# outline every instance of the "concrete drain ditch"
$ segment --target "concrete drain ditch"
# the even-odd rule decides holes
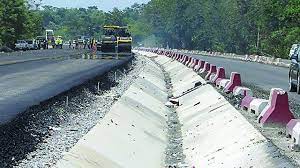
[[[165,167],[172,168],[179,168],[188,167],[185,161],[186,156],[184,155],[183,148],[183,144],[182,129],[181,131],[182,124],[180,123],[178,115],[175,107],[171,107],[169,112],[167,115],[167,122],[166,120],[167,126],[167,137],[168,141],[167,146],[165,150]],[[166,83],[166,87],[168,91],[168,97],[171,98],[173,97],[172,90],[172,86],[171,79],[168,72],[165,71],[164,67],[153,60],[156,64],[162,71],[164,75],[164,79]]]

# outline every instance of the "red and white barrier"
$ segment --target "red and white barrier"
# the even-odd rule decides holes
[[[217,71],[216,66],[211,64],[210,67],[210,68],[206,76],[205,75],[205,80],[209,80],[211,75],[216,74]]]
[[[282,89],[278,88],[274,88],[272,89],[271,90],[270,97],[268,103],[268,104],[266,107],[259,116],[258,118],[258,122],[262,124],[262,125],[272,123],[282,124],[286,124],[292,119],[294,119],[294,117],[289,108],[288,97],[288,96],[287,92]]]
[[[246,87],[238,86],[236,86],[233,90],[233,95],[238,96],[244,96],[242,97],[247,96],[253,96],[253,94],[252,90]]]
[[[194,71],[198,72],[198,71],[204,67],[205,61],[201,60],[199,60],[198,64],[194,67]]]
[[[220,89],[222,89],[226,87],[230,82],[230,80],[228,79],[217,79],[216,84],[216,86]]]
[[[191,62],[186,66],[190,68],[194,63],[196,59],[194,57],[193,59],[192,57]]]
[[[250,105],[251,103],[255,98],[251,96],[245,96],[242,100],[241,104],[241,108],[242,110],[246,110],[246,111],[250,110]]]
[[[215,74],[210,80],[211,83],[216,84],[217,80],[220,79],[224,79],[225,77],[225,69],[222,67],[218,67],[220,68],[217,68],[216,76]]]
[[[199,60],[197,59],[195,59],[194,63],[191,65],[191,68],[195,69],[194,68],[197,64],[198,66]]]
[[[188,60],[189,59],[188,56],[184,55],[183,57],[184,57],[183,61],[180,62],[183,64],[185,64]]]
[[[228,93],[233,92],[233,89],[238,86],[241,86],[241,78],[240,74],[236,72],[233,72],[231,73],[230,82],[225,86],[224,91],[224,92]]]
[[[187,65],[186,66],[190,63],[191,63],[192,59],[193,58],[188,56],[188,61],[183,65]]]
[[[198,72],[201,73],[208,72],[210,67],[210,63],[206,62],[205,61],[204,67]]]

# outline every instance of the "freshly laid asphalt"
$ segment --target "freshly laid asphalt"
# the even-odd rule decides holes
[[[114,59],[80,59],[82,54],[89,52],[86,50],[58,49],[50,49],[48,50],[43,50],[9,53],[11,54],[1,53],[0,56],[0,81],[0,124],[10,121],[18,114],[24,111],[29,107],[37,104],[59,94],[60,93],[70,89],[73,87],[81,84],[87,80],[102,74],[108,71],[114,67],[118,66],[129,60],[129,57],[124,57],[118,60]],[[42,58],[44,60],[31,61],[33,60]],[[10,63],[15,61],[18,63]]]

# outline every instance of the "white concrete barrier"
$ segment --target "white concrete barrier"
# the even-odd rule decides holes
[[[243,96],[248,96],[246,95],[250,96],[253,96],[253,94],[252,90],[246,87],[238,86],[236,87],[235,87],[233,91],[233,95],[238,96],[238,95]]]
[[[229,82],[230,84],[230,80],[228,79],[221,79],[218,85],[219,90],[220,89],[225,88],[225,87]]]
[[[168,71],[172,82],[173,88],[173,95],[174,97],[178,97],[180,96],[190,89],[194,88],[195,84],[199,82],[203,83],[201,84],[205,84],[208,83],[204,80],[191,69],[177,62],[168,62],[169,58],[165,57],[158,57],[154,59],[159,63],[164,66],[166,71]]]
[[[56,166],[62,168],[69,167],[100,168],[98,167],[109,168],[117,168],[121,167],[128,168],[144,168],[164,167],[165,150],[167,141],[166,132],[166,115],[169,109],[163,105],[167,100],[167,95],[162,76],[162,74],[155,64],[148,66],[140,75],[138,79],[126,92],[106,116],[65,155],[63,159],[58,162]]]
[[[265,109],[268,103],[268,100],[262,99],[253,99],[251,103],[250,102],[250,106],[249,110],[257,116],[259,116],[264,109],[264,107]]]
[[[296,144],[299,148],[300,146],[300,122],[298,122],[294,127],[292,133],[292,138],[295,146]]]

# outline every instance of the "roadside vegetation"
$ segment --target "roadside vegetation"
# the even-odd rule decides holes
[[[42,28],[41,26],[41,22],[42,18],[40,16],[38,11],[36,10],[32,10],[30,9],[30,5],[24,0],[0,0],[0,46],[4,45],[8,47],[13,48],[15,42],[19,39],[25,39],[34,37],[39,34]]]
[[[35,1],[27,3],[25,0],[0,0],[0,44],[10,46],[12,46],[17,39],[34,37],[41,34],[46,29],[53,29],[57,35],[62,35],[67,39],[80,35],[85,35],[98,37],[101,33],[101,27],[106,24],[129,25],[134,39],[135,43],[140,45],[189,49],[195,49],[211,51],[230,52],[241,54],[263,53],[278,57],[287,58],[291,45],[300,41],[300,4],[299,0],[226,0],[219,1],[213,0],[151,0],[147,5],[140,5],[136,4],[129,8],[123,10],[115,9],[109,12],[105,12],[100,10],[96,7],[73,9],[59,8],[48,6],[39,7]]]

